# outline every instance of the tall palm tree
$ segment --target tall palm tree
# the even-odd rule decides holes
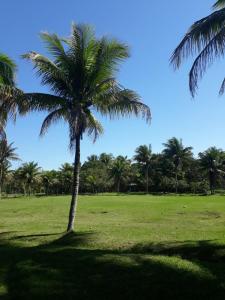
[[[200,163],[202,170],[206,172],[208,176],[211,194],[214,194],[215,190],[215,186],[216,180],[219,174],[223,174],[224,176],[225,172],[223,170],[222,171],[225,160],[225,153],[220,149],[215,148],[217,147],[212,147],[201,153],[199,153]]]
[[[145,175],[146,187],[146,193],[150,192],[149,191],[149,169],[151,161],[152,156],[152,152],[150,144],[149,146],[145,145],[141,145],[135,150],[136,154],[135,153],[134,160],[135,160],[143,167]]]
[[[14,87],[15,85],[15,76],[16,66],[14,62],[6,55],[2,53],[0,53],[0,89],[4,89],[7,87]],[[7,111],[5,109],[3,110],[2,104],[2,100],[0,97],[0,138],[5,138],[5,133],[4,129],[7,121],[8,115]]]
[[[55,34],[42,33],[41,36],[47,47],[52,59],[46,57],[36,52],[30,52],[22,56],[34,64],[38,74],[42,79],[42,84],[49,86],[51,93],[47,94],[39,93],[32,93],[26,94],[23,102],[28,110],[44,110],[49,113],[42,125],[41,132],[41,136],[45,133],[51,124],[61,120],[67,122],[69,129],[70,149],[75,149],[74,170],[73,174],[72,195],[67,231],[73,231],[76,212],[79,186],[80,160],[80,143],[85,133],[93,137],[94,142],[103,131],[103,127],[95,118],[93,112],[96,111],[103,115],[109,115],[110,117],[127,116],[132,115],[141,116],[148,121],[150,120],[150,110],[147,106],[140,102],[140,98],[138,94],[131,90],[123,88],[114,78],[120,62],[124,60],[129,56],[128,47],[124,44],[119,42],[115,39],[110,39],[105,37],[97,39],[92,28],[86,25],[77,26],[72,24],[72,32],[70,37],[62,39]]]
[[[194,23],[190,28],[179,45],[178,45],[173,54],[171,58],[171,62],[175,68],[179,68],[183,60],[188,57],[196,54],[196,57],[190,71],[189,78],[189,85],[192,96],[194,96],[198,87],[198,83],[206,71],[208,67],[212,64],[215,58],[224,57],[225,45],[225,0],[219,0],[214,4],[213,9],[214,11],[209,15]],[[221,86],[220,90],[220,94],[223,94],[225,89],[225,79],[224,79]]]
[[[32,162],[27,162],[29,163],[24,163],[19,169],[19,176],[24,185],[24,189],[25,195],[28,189],[28,195],[30,196],[32,191],[32,187],[35,183],[37,179],[37,177],[40,173],[40,167],[38,167],[38,163]]]
[[[131,164],[130,160],[127,159],[127,155],[126,157],[121,156],[118,156],[114,161],[109,171],[110,171],[110,178],[113,178],[115,183],[117,193],[121,192],[120,191],[121,181],[125,179],[126,179],[127,176],[130,169]]]
[[[13,147],[13,143],[11,143],[9,144],[6,139],[1,139],[0,142],[0,199],[1,197],[2,189],[4,178],[4,171],[11,161],[15,161],[19,160],[19,158],[15,151],[18,148]]]
[[[174,137],[170,139],[169,138],[168,142],[163,144],[165,148],[163,151],[164,156],[172,161],[174,165],[175,179],[176,185],[175,190],[177,194],[178,191],[178,174],[184,165],[186,163],[191,159],[193,155],[192,152],[192,147],[184,147],[182,141],[183,140],[178,140],[178,139]]]

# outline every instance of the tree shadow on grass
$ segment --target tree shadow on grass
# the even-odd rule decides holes
[[[20,247],[11,241],[4,239],[0,245],[0,282],[5,288],[1,295],[0,287],[0,299],[97,299],[132,299],[140,300],[145,299],[186,299],[191,300],[198,299],[225,299],[225,265],[223,253],[225,246],[217,244],[216,241],[188,242],[181,244],[159,244],[139,245],[122,251],[118,250],[87,249],[88,242],[91,237],[90,233],[75,234],[71,233],[51,242],[37,247]]]

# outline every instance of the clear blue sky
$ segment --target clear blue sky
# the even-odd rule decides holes
[[[39,51],[45,53],[38,34],[42,31],[54,32],[64,36],[69,35],[71,22],[93,24],[98,36],[105,35],[113,36],[129,44],[131,48],[131,58],[121,68],[119,79],[124,86],[136,90],[150,107],[152,112],[152,123],[150,127],[141,120],[129,119],[110,121],[106,119],[102,119],[105,130],[104,135],[94,144],[86,137],[82,143],[82,160],[92,153],[98,154],[102,152],[132,156],[136,147],[142,144],[151,144],[154,152],[161,151],[163,142],[173,136],[183,139],[184,145],[193,145],[195,154],[212,145],[225,148],[224,132],[225,128],[225,97],[218,98],[219,85],[224,75],[222,61],[218,62],[211,68],[201,83],[199,92],[195,100],[191,99],[188,89],[188,69],[190,65],[190,61],[182,67],[180,71],[174,72],[169,65],[169,57],[187,29],[194,21],[208,14],[214,1],[204,0],[191,0],[187,1],[173,0],[169,1],[135,0],[116,0],[112,1],[98,0],[69,0],[61,1],[57,0],[19,1],[1,1],[1,24],[0,28],[1,44],[0,50],[7,53],[17,62],[19,70],[17,80],[19,86],[26,91],[47,91],[35,76],[31,66],[26,62],[21,60],[19,56],[30,50]],[[72,162],[73,158],[68,150],[68,139],[67,128],[62,124],[53,127],[45,137],[40,139],[38,135],[42,120],[45,114],[33,114],[17,120],[16,126],[10,123],[7,128],[8,137],[10,141],[14,141],[19,154],[23,161],[37,161],[44,169],[58,168],[60,164],[66,161]]]

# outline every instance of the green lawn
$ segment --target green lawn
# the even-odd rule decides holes
[[[149,196],[137,195],[130,196],[100,195],[98,196],[81,196],[79,202],[77,220],[76,234],[64,235],[69,207],[69,197],[50,197],[10,199],[0,200],[0,299],[125,299],[189,299],[225,299],[225,196],[210,197],[190,196]]]

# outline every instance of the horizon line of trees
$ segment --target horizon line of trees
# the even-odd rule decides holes
[[[163,144],[164,148],[161,153],[153,153],[151,147],[146,145],[141,145],[137,147],[132,158],[120,155],[115,157],[110,153],[103,153],[89,156],[81,166],[80,177],[80,193],[86,193],[122,192],[169,193],[209,193],[214,194],[216,189],[225,189],[225,151],[214,147],[210,147],[205,151],[199,153],[197,158],[193,155],[192,147],[185,147],[182,141],[174,137]],[[0,139],[0,193],[9,194],[21,194],[28,195],[40,193],[50,195],[70,194],[72,185],[74,164],[66,163],[62,164],[58,170],[43,170],[35,161],[23,163],[15,170],[11,170],[11,161],[20,160],[13,145],[13,143],[9,144],[6,139]]]

